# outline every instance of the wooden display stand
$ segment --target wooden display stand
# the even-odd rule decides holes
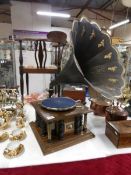
[[[76,144],[94,137],[94,134],[90,132],[87,128],[87,114],[92,111],[90,110],[85,106],[80,103],[77,105],[80,107],[75,107],[74,109],[66,111],[53,111],[42,108],[40,104],[40,100],[39,102],[33,102],[32,104],[34,107],[36,111],[36,122],[31,122],[30,125],[34,133],[43,153],[45,155],[65,148]]]

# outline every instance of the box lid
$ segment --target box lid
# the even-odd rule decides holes
[[[108,124],[114,128],[118,133],[123,134],[131,134],[131,120],[123,120],[119,121],[111,121],[106,123]]]

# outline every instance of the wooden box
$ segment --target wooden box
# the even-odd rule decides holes
[[[66,97],[69,97],[75,100],[81,100],[82,103],[86,102],[85,101],[86,93],[84,88],[78,89],[77,89],[73,87],[65,87],[63,90],[63,94],[62,95]]]
[[[112,142],[117,148],[122,148],[131,147],[131,121],[129,120],[123,120],[119,121],[111,121],[106,122],[106,129],[105,133],[106,135]]]
[[[91,103],[90,108],[94,110],[94,115],[105,116],[105,112],[107,107],[111,105],[111,104],[104,101],[105,100],[100,100],[93,98],[89,100],[91,101]]]
[[[109,121],[116,121],[123,120],[127,120],[128,114],[128,112],[123,109],[119,110],[117,106],[112,107],[112,106],[108,107],[107,107],[105,111],[106,120]]]

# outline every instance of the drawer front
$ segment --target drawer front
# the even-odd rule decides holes
[[[119,135],[111,126],[107,125],[106,124],[106,129],[105,133],[106,135],[116,147],[118,147],[119,141]]]

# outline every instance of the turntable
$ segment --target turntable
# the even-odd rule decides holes
[[[76,107],[76,103],[73,99],[66,97],[56,97],[54,98],[50,98],[46,99],[41,102],[41,105],[43,108],[55,111],[66,111],[72,109]]]

